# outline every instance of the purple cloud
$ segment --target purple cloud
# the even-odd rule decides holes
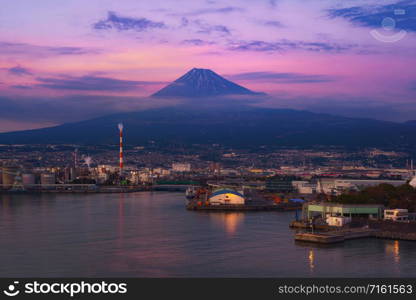
[[[314,83],[331,82],[337,79],[332,76],[326,75],[312,74],[290,73],[266,72],[246,72],[248,73],[243,73],[231,75],[226,77],[232,80],[247,80],[268,82],[300,84],[305,83]]]
[[[317,52],[331,52],[338,53],[346,51],[354,48],[358,45],[348,44],[342,44],[322,42],[312,42],[298,41],[282,40],[275,42],[270,42],[262,41],[256,40],[258,41],[239,41],[230,43],[229,48],[227,49],[234,51],[246,51],[269,52],[285,52],[291,50],[297,50]]]
[[[145,31],[149,29],[166,28],[166,25],[162,22],[157,22],[144,18],[121,17],[114,12],[109,11],[106,19],[97,22],[93,24],[93,28],[97,30],[108,30],[115,29],[119,31],[135,30],[136,31]]]
[[[198,27],[197,33],[209,34],[214,33],[219,33],[225,35],[230,35],[231,33],[228,27],[227,27],[223,25],[212,25],[204,22],[200,20],[196,20],[192,23]]]
[[[416,31],[416,4],[414,0],[404,0],[394,4],[371,6],[356,6],[345,8],[328,10],[329,16],[333,18],[341,17],[346,19],[355,24],[367,27],[381,28],[383,19],[388,18],[392,18],[397,25],[397,28],[404,29],[411,31]]]
[[[191,20],[185,17],[182,17],[181,22],[181,27],[195,27],[196,29],[196,33],[209,34],[216,33],[222,35],[231,35],[231,30],[227,27],[223,25],[214,25],[207,23],[201,19]]]
[[[266,21],[262,23],[266,26],[268,26],[273,27],[280,28],[284,27],[282,23],[278,21]]]
[[[123,80],[105,77],[88,76],[76,77],[71,77],[67,77],[57,78],[36,78],[40,83],[36,84],[36,86],[41,87],[52,89],[61,90],[69,90],[92,91],[125,91],[137,89],[142,86],[147,85],[159,84],[162,82],[135,81],[127,80]]]
[[[32,89],[33,87],[29,85],[12,85],[11,88],[19,89],[24,90]]]
[[[16,66],[8,69],[9,74],[15,75],[17,76],[21,76],[32,75],[32,73],[27,69],[20,66]]]
[[[202,40],[200,39],[186,39],[188,40],[184,40],[180,43],[187,45],[201,46],[206,45],[210,45],[215,44],[214,42]]]
[[[74,55],[95,54],[100,52],[99,50],[79,47],[61,47],[45,46],[41,46],[23,43],[0,42],[0,54],[9,55],[16,55],[25,56],[38,57],[66,55]]]
[[[236,12],[244,12],[244,9],[239,7],[227,6],[229,7],[213,8],[209,8],[196,10],[191,12],[185,13],[172,14],[172,15],[189,16],[197,16],[209,14],[226,14]]]

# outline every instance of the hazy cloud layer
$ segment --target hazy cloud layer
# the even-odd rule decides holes
[[[11,88],[23,90],[29,90],[33,88],[33,86],[31,85],[12,85]]]
[[[99,50],[95,49],[78,47],[63,47],[42,46],[23,43],[16,43],[4,42],[0,41],[0,54],[9,55],[20,56],[18,55],[25,56],[39,57],[54,56],[75,55],[94,54],[99,53]]]
[[[237,97],[210,98],[205,101],[197,102],[191,100],[175,99],[163,99],[109,96],[87,96],[78,95],[69,97],[53,98],[16,98],[0,97],[0,110],[2,114],[0,118],[0,127],[2,120],[23,120],[32,124],[39,123],[50,123],[59,124],[84,120],[115,113],[121,112],[136,111],[153,108],[171,106],[186,103],[187,106],[203,109],[212,106],[219,106],[230,105],[230,110],[236,103],[266,107],[299,109],[322,113],[352,117],[359,117],[368,118],[370,113],[371,118],[401,122],[413,119],[416,114],[416,108],[410,103],[399,103],[393,104],[380,102],[376,100],[365,98],[329,97],[317,98],[309,97],[285,97],[273,95],[250,97],[241,96]],[[367,104],[363,108],[363,103]]]
[[[37,78],[39,83],[35,86],[46,88],[60,90],[68,90],[91,91],[127,91],[137,89],[145,85],[159,84],[162,82],[131,81],[133,80],[123,80],[105,77],[87,76],[80,77],[73,77],[51,78]]]
[[[248,72],[246,73],[234,74],[226,77],[232,80],[250,80],[266,82],[285,83],[314,83],[331,82],[337,80],[334,76],[314,74],[287,73],[271,72]]]
[[[413,103],[403,102],[389,103],[375,98],[343,96],[338,95],[321,97],[305,96],[296,97],[288,95],[272,95],[256,106],[280,108],[285,108],[305,110],[318,113],[324,113],[332,115],[336,115],[355,118],[365,118],[399,122],[416,119],[416,108]]]
[[[15,121],[21,121],[33,123],[39,122],[42,123],[50,123],[59,124],[84,120],[119,112],[136,111],[158,107],[174,105],[179,101],[172,98],[168,100],[162,99],[153,99],[133,97],[107,96],[93,96],[75,95],[73,96],[50,98],[44,98],[24,97],[18,98],[0,97],[0,110],[2,113],[0,117],[0,127],[2,120]]]

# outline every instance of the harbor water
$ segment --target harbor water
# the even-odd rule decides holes
[[[347,241],[341,244],[322,246],[294,242],[294,230],[288,228],[289,222],[294,219],[295,212],[198,212],[186,210],[183,193],[155,192],[140,192],[121,194],[78,194],[0,195],[0,277],[7,277],[412,277],[416,276],[416,242],[410,242],[369,238]]]

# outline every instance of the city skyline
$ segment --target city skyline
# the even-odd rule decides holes
[[[132,111],[154,106],[173,105],[165,100],[149,100],[148,96],[194,67],[211,69],[224,77],[252,90],[268,93],[256,105],[272,107],[285,107],[349,116],[401,121],[412,119],[415,111],[416,77],[414,54],[416,5],[413,1],[289,1],[282,0],[251,3],[236,0],[231,4],[224,1],[182,1],[178,4],[172,1],[125,1],[117,3],[113,1],[43,1],[41,6],[21,1],[8,2],[0,13],[0,107],[2,111],[0,122],[1,132],[42,127],[86,119],[121,111]],[[393,37],[401,31],[406,34],[394,43],[382,41],[372,34],[372,30],[377,30],[386,37]],[[394,30],[388,31],[392,26],[391,19],[396,21]]]

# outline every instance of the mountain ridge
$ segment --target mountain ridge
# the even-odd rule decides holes
[[[217,143],[234,147],[255,147],[263,145],[307,147],[317,145],[393,147],[400,145],[416,145],[413,139],[414,127],[398,123],[366,119],[358,119],[287,109],[273,109],[239,105],[227,105],[201,109],[196,106],[192,108],[182,105],[153,109],[137,112],[121,113],[75,123],[70,123],[48,128],[0,134],[0,143],[7,144],[15,143],[20,144],[117,144],[117,124],[122,121],[125,126],[125,143],[132,145],[142,145],[152,141],[162,145],[167,144],[212,144]]]

